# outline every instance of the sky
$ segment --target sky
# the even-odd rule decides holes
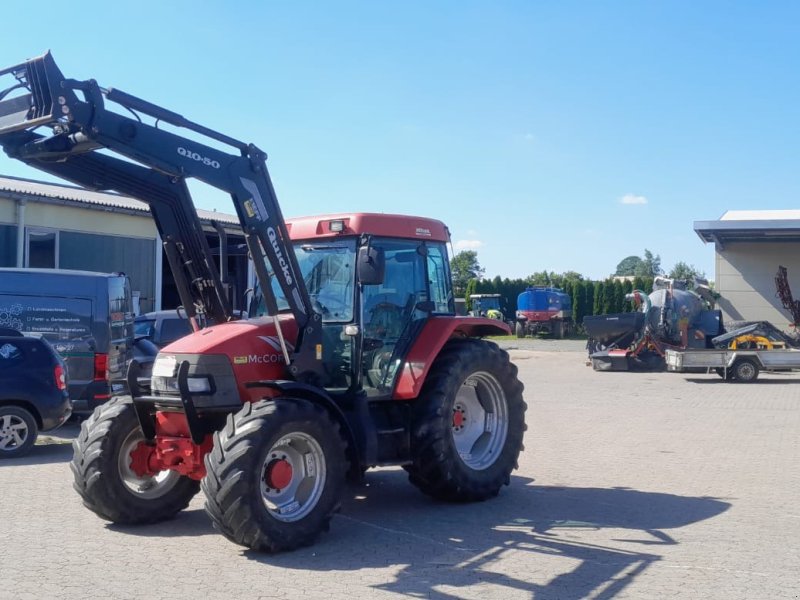
[[[454,250],[475,249],[486,276],[523,277],[539,271],[576,271],[590,278],[605,278],[628,255],[658,254],[666,271],[681,260],[714,277],[714,250],[693,232],[693,222],[717,219],[727,210],[800,208],[800,2],[718,1],[623,2],[523,1],[284,2],[242,1],[37,2],[34,13],[28,1],[5,0],[4,13],[20,15],[0,26],[0,56],[5,67],[50,50],[67,78],[88,79],[137,95],[235,138],[254,143],[269,154],[268,165],[285,216],[358,211],[412,214],[440,219],[450,227]],[[198,207],[233,213],[230,197],[216,190],[192,185]],[[46,175],[0,155],[0,174],[50,181]]]

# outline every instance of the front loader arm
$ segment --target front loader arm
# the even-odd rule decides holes
[[[271,281],[274,276],[298,325],[298,339],[290,359],[290,371],[300,379],[315,380],[323,376],[317,346],[321,340],[321,318],[311,304],[266,165],[266,154],[254,147],[189,121],[182,116],[118,90],[102,89],[94,80],[80,81],[65,79],[49,53],[0,72],[0,88],[6,76],[13,76],[18,82],[0,93],[0,143],[9,156],[90,189],[113,190],[148,203],[159,231],[173,272],[185,274],[184,284],[178,283],[184,305],[191,312],[197,307],[219,322],[229,320],[232,313],[185,182],[190,176],[230,194],[241,224],[270,315],[277,316],[278,308]],[[159,122],[191,130],[196,134],[237,150],[236,155],[158,127]],[[105,108],[108,100],[132,112],[130,117]],[[143,113],[155,119],[155,124],[144,123],[137,113]],[[118,158],[97,151],[105,148],[125,158]],[[264,260],[269,263],[273,276],[269,273]]]

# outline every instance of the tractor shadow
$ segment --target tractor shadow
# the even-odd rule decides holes
[[[400,566],[393,579],[376,587],[382,590],[432,598],[460,598],[467,588],[488,583],[505,589],[509,595],[521,592],[537,597],[584,598],[591,594],[598,598],[611,598],[623,590],[652,563],[660,560],[659,547],[679,544],[667,530],[674,530],[717,516],[729,508],[730,504],[715,498],[682,496],[620,488],[578,488],[533,486],[531,479],[516,477],[497,499],[475,504],[446,504],[433,501],[409,485],[402,470],[381,470],[367,473],[366,483],[350,488],[341,513],[333,520],[330,533],[322,536],[314,546],[286,554],[266,555],[244,550],[244,555],[254,561],[296,570],[343,571]],[[623,539],[610,539],[596,533],[606,529],[622,531]],[[582,541],[583,537],[604,542]]]
[[[104,524],[108,530],[128,535],[144,537],[169,538],[179,537],[184,538],[219,535],[212,525],[211,521],[203,508],[190,508],[182,511],[173,519],[149,525],[125,525],[110,523]]]
[[[793,384],[800,383],[800,379],[794,377],[782,376],[772,373],[760,375],[756,381],[745,384],[723,380],[720,376],[709,376],[708,378],[692,377],[688,377],[684,378],[686,382],[701,385],[721,385],[746,386],[755,387],[764,385]]]

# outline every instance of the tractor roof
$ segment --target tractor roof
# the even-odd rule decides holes
[[[379,213],[347,213],[339,214],[287,219],[287,226],[292,240],[303,240],[317,238],[333,238],[341,236],[355,236],[363,234],[398,238],[425,239],[446,242],[450,241],[448,228],[441,221],[422,217]]]

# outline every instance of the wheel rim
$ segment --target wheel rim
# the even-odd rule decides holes
[[[272,445],[263,462],[260,472],[260,481],[262,500],[272,516],[281,522],[292,522],[302,519],[314,509],[323,493],[326,479],[326,467],[325,456],[319,443],[312,436],[299,432],[293,432],[285,435]]]
[[[27,424],[20,416],[7,414],[0,417],[0,450],[6,452],[15,450],[23,446],[28,438],[29,432]]]
[[[749,363],[743,363],[738,366],[736,374],[738,379],[745,380],[749,380],[753,378],[755,371],[755,369],[753,365]]]
[[[136,496],[145,499],[152,499],[160,497],[171,491],[181,477],[177,471],[167,470],[159,472],[152,476],[139,477],[131,468],[132,460],[131,454],[145,438],[138,429],[131,432],[122,444],[119,454],[118,461],[119,472],[121,480],[126,489]]]
[[[497,378],[486,372],[477,372],[469,376],[458,390],[453,407],[452,426],[453,438],[456,449],[462,461],[469,467],[476,470],[483,470],[494,464],[499,457],[506,440],[508,429],[508,411],[505,393]]]

